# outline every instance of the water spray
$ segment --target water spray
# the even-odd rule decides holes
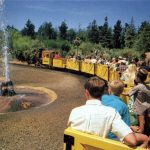
[[[11,81],[10,80],[9,63],[8,65],[8,49],[9,51],[8,44],[8,34],[6,28],[4,9],[4,2],[5,2],[4,0],[0,0],[0,25],[1,41],[1,47],[3,55],[2,58],[3,56],[3,76],[5,77],[5,81],[0,84],[0,92],[2,96],[12,96],[16,94],[13,87],[13,82]]]
[[[8,49],[9,51],[8,44],[8,34],[6,28],[5,18],[4,15],[5,17],[4,10],[4,0],[0,0],[0,29],[2,36],[2,45],[1,45],[3,56],[3,65],[4,71],[3,69],[4,73],[3,74],[5,78],[5,81],[9,81],[10,79],[9,67],[8,62]]]

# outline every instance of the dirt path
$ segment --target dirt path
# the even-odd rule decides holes
[[[41,86],[48,88],[56,92],[58,97],[56,101],[49,105],[38,109],[33,109],[26,111],[12,113],[0,115],[0,150],[63,150],[63,134],[64,130],[67,126],[66,127],[67,122],[71,109],[77,106],[84,104],[83,84],[85,79],[83,76],[79,76],[68,73],[51,70],[42,69],[38,69],[30,67],[13,65],[11,67],[11,78],[15,85]]]

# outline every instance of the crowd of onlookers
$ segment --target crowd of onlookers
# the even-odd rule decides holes
[[[85,84],[84,89],[85,87],[86,104],[77,108],[73,109],[70,115],[69,119],[68,124],[71,128],[84,132],[110,138],[111,139],[122,141],[126,144],[132,146],[140,146],[148,149],[148,144],[150,141],[150,86],[146,84],[146,80],[148,75],[148,71],[150,71],[150,58],[146,57],[145,60],[141,61],[138,58],[134,59],[130,62],[120,57],[119,59],[114,58],[110,61],[107,61],[101,58],[97,59],[92,58],[85,58],[83,61],[93,63],[100,63],[109,65],[110,68],[116,71],[121,71],[122,75],[120,80],[114,80],[107,84],[102,80],[97,77],[93,77],[89,79]],[[123,93],[125,85],[123,81],[133,83],[134,86],[127,93]],[[131,97],[127,105],[125,102],[120,97],[121,94]]]

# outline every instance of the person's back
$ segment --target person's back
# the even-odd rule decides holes
[[[120,97],[113,95],[104,95],[102,98],[102,104],[106,106],[109,106],[115,109],[121,116],[124,121],[127,125],[130,125],[130,122],[128,116],[129,111],[128,113],[128,108],[127,106]]]
[[[109,106],[113,108],[120,114],[123,121],[129,126],[130,126],[130,122],[129,115],[128,107],[127,106],[119,96],[123,91],[124,87],[124,86],[123,82],[122,82],[118,80],[115,80],[111,82],[110,81],[109,88],[108,90],[110,95],[103,95],[102,98],[102,104],[106,106]],[[118,140],[116,136],[112,133],[109,133],[108,138],[113,139],[114,139]]]
[[[117,132],[121,126],[119,125],[120,121],[124,122],[121,119],[117,120],[117,118],[121,118],[119,114],[112,108],[102,105],[100,101],[98,100],[88,100],[84,106],[78,107],[72,110],[69,120],[69,123],[71,127],[77,130],[79,130],[83,132],[94,134],[98,135],[102,137],[107,137],[107,135],[113,126],[116,130],[117,131],[112,131],[119,135]],[[126,132],[124,129],[124,134],[126,134]],[[116,117],[116,121],[115,119]]]

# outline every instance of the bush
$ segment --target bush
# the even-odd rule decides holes
[[[103,50],[102,46],[99,44],[95,44],[88,42],[82,42],[80,46],[79,47],[79,51],[83,52],[82,53],[82,54],[87,55],[89,55],[93,53],[98,53],[98,54],[102,52]]]
[[[121,56],[127,58],[140,57],[140,53],[139,53],[133,49],[112,49],[110,52],[111,57],[117,57]]]

